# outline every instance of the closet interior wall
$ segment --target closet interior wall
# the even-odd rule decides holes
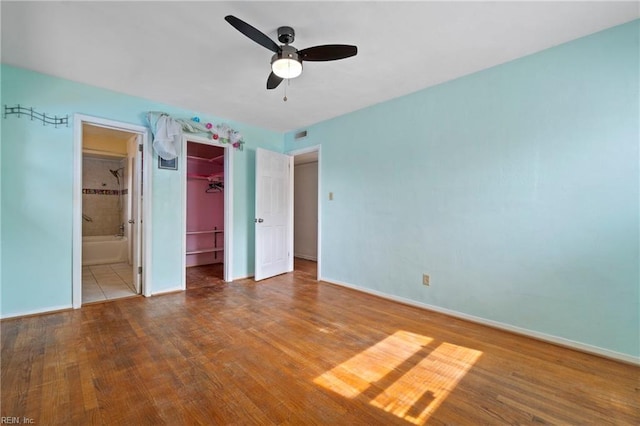
[[[186,244],[186,267],[218,263],[222,263],[224,259],[224,159],[224,148],[195,142],[188,142],[187,147],[187,212],[186,223],[187,227]]]

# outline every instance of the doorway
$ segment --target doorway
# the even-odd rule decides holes
[[[319,189],[320,181],[319,176],[320,146],[315,146],[308,149],[290,152],[294,159],[294,170],[293,235],[294,271],[310,276],[314,279],[320,280],[319,266],[320,254],[320,204]]]
[[[183,265],[184,274],[182,289],[188,289],[216,285],[232,280],[231,263],[231,235],[226,231],[232,228],[232,176],[231,172],[232,160],[232,151],[228,145],[219,144],[209,139],[190,136],[183,140],[182,168],[184,179],[183,217],[184,221]]]
[[[74,121],[74,169],[72,290],[73,308],[79,308],[83,304],[110,300],[142,294],[148,295],[143,268],[144,240],[147,236],[143,231],[143,187],[142,172],[146,141],[146,128],[77,114]]]
[[[295,151],[284,154],[258,148],[256,152],[256,188],[255,207],[255,258],[254,279],[258,281],[295,270],[297,264],[300,269],[306,269],[315,280],[321,280],[321,196],[321,154],[320,145]],[[295,263],[294,234],[294,218],[295,214],[294,197],[294,159],[299,156],[303,163],[306,155],[313,162],[317,162],[315,169],[315,189],[317,204],[315,208],[316,214],[311,220],[311,232],[316,240],[316,251],[311,255],[306,255],[307,259],[300,258]],[[315,268],[310,268],[310,263],[315,256]]]

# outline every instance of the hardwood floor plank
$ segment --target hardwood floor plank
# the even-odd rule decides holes
[[[31,417],[38,424],[144,424],[376,425],[445,424],[640,424],[640,367],[621,363],[368,295],[315,280],[314,272],[299,271],[256,283],[252,279],[223,283],[219,266],[190,268],[196,284],[184,292],[148,298],[133,298],[86,306],[79,310],[1,321],[1,416]]]
[[[315,279],[317,278],[317,262],[296,257],[294,257],[294,271],[301,273],[308,274],[310,278]]]

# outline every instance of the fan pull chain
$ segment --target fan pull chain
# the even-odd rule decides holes
[[[284,90],[285,94],[284,95],[283,100],[285,103],[288,99],[286,94],[287,92],[287,87],[289,84],[289,78],[288,80],[287,78],[286,83],[284,86]]]

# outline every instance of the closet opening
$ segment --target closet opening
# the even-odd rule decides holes
[[[188,140],[186,144],[186,212],[185,255],[185,288],[190,289],[215,285],[225,282],[225,209],[225,165],[226,149],[220,146]]]

